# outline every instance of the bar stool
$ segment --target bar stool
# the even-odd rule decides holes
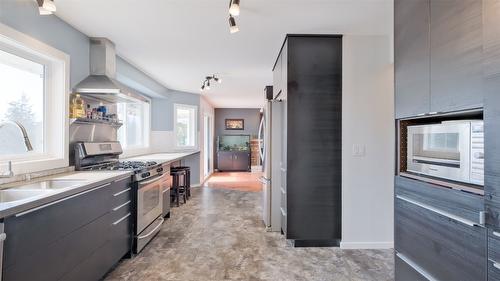
[[[191,189],[190,180],[190,167],[186,166],[180,166],[171,168],[172,169],[175,171],[185,171],[185,176],[183,179],[182,183],[184,184],[180,185],[185,188],[187,195],[188,200],[191,196],[191,192],[190,187]]]
[[[180,185],[180,181],[181,177],[186,177],[186,172],[183,170],[175,170],[171,169],[170,175],[172,176],[172,181],[171,198],[173,198],[176,202],[178,208],[180,205],[180,196],[182,196],[184,201],[185,204],[187,200],[187,195],[186,191],[187,189],[182,185]]]

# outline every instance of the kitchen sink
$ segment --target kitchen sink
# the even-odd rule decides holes
[[[64,179],[51,179],[53,180],[48,180],[37,182],[30,183],[23,185],[18,186],[9,188],[9,190],[45,190],[62,189],[76,186],[85,184],[87,180],[70,179],[72,180]]]
[[[51,191],[45,190],[23,190],[11,189],[7,189],[5,190],[0,190],[0,203],[9,203],[11,202],[23,200],[35,197],[45,194],[46,194]]]

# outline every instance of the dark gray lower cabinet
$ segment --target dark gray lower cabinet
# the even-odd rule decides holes
[[[395,206],[395,250],[412,261],[428,274],[437,280],[486,280],[487,276],[487,228],[469,225],[418,205],[396,197]],[[406,279],[396,279],[402,281]]]
[[[428,281],[428,279],[421,274],[414,268],[402,259],[397,255],[395,257],[395,280],[404,281]]]
[[[131,249],[131,201],[130,176],[125,179],[101,185],[84,192],[38,208],[13,216],[4,219],[7,238],[4,243],[3,281],[8,280],[98,280]]]

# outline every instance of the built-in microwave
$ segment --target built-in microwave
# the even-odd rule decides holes
[[[484,186],[484,126],[482,120],[462,120],[458,121],[447,121],[436,124],[416,125],[407,126],[407,171],[419,174],[446,179],[454,181]]]

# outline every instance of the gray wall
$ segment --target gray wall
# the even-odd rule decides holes
[[[238,135],[242,134],[251,135],[251,138],[257,137],[260,123],[260,110],[251,108],[247,109],[241,108],[215,108],[214,127],[214,132],[216,140],[218,136],[223,135]],[[244,119],[244,130],[225,130],[225,119]],[[217,159],[216,155],[217,151],[217,147],[215,147],[214,152],[214,165],[217,169]]]
[[[215,136],[227,134],[248,134],[253,137],[258,135],[258,131],[260,122],[260,109],[225,108],[215,108]],[[244,130],[225,130],[225,119],[244,119]]]
[[[70,55],[70,74],[71,72],[70,82],[72,87],[75,85],[89,74],[89,40],[87,36],[72,27],[54,15],[42,16],[38,15],[38,10],[36,2],[32,0],[0,0],[0,22],[9,26],[21,32],[31,36]]]
[[[194,105],[198,106],[198,112],[199,110],[200,100],[200,96],[196,94],[189,93],[176,91],[170,91],[169,97],[163,98],[154,98],[152,102],[152,122],[151,126],[153,131],[173,131],[173,108],[175,103],[181,104]]]

